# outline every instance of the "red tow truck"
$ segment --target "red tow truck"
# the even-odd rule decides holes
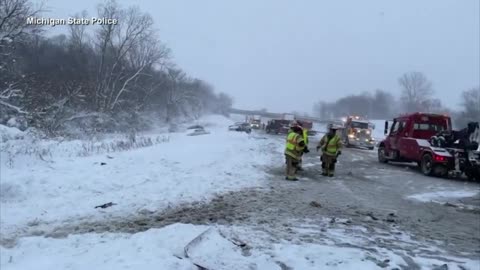
[[[423,113],[418,112],[411,114],[405,115],[395,118],[389,132],[389,125],[387,120],[385,124],[384,134],[388,136],[378,145],[378,160],[382,163],[386,163],[390,161],[397,162],[416,162],[420,167],[423,174],[427,175],[444,177],[451,175],[459,176],[464,174],[470,179],[480,180],[480,152],[478,146],[479,141],[471,141],[465,138],[472,138],[471,134],[475,133],[478,134],[478,122],[469,124],[469,127],[461,131],[456,131],[452,130],[451,118],[447,115]],[[438,143],[439,138],[442,143]]]

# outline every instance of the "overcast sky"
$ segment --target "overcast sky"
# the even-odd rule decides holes
[[[342,96],[380,88],[399,95],[398,77],[409,71],[421,71],[431,80],[437,95],[447,106],[454,107],[460,103],[460,91],[480,85],[480,0],[397,0],[393,1],[377,0],[324,1],[316,0],[289,1],[283,0],[135,0],[119,0],[122,6],[137,5],[152,15],[163,41],[172,49],[175,62],[189,74],[207,81],[214,85],[217,90],[230,94],[235,100],[235,107],[250,109],[264,108],[280,112],[296,110],[310,112],[314,103],[319,100],[332,101]],[[67,1],[61,0],[48,0],[49,17],[64,17],[86,9],[93,16],[98,0]]]

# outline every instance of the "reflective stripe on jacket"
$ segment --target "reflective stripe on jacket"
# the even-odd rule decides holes
[[[290,132],[287,137],[287,141],[286,145],[285,154],[290,156],[296,159],[300,159],[304,149],[304,147],[300,146],[300,144],[303,140],[302,136],[294,132]]]
[[[333,137],[329,139],[327,134],[321,140],[320,142],[322,149],[323,152],[328,155],[336,156],[338,152],[341,148],[342,147],[340,138],[338,135],[334,135]]]

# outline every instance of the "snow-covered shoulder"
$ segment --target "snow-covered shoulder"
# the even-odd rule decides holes
[[[203,126],[208,133],[200,136],[188,136],[189,131],[170,133],[167,141],[147,147],[83,157],[52,156],[47,160],[30,160],[28,166],[23,166],[20,162],[11,167],[3,158],[1,165],[0,198],[2,205],[0,216],[1,234],[8,234],[31,224],[49,223],[54,225],[61,222],[121,217],[137,213],[142,210],[155,211],[183,202],[208,200],[216,194],[248,187],[260,186],[264,184],[265,172],[258,167],[269,165],[272,161],[268,149],[269,145],[255,136],[244,133],[228,131],[228,126],[234,121],[220,116],[209,116],[198,120],[195,124]],[[115,205],[104,209],[94,207],[110,202]]]

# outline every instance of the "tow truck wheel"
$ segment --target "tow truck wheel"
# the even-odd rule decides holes
[[[378,159],[380,163],[388,163],[388,161],[385,154],[385,147],[383,146],[379,146],[378,149]]]
[[[434,164],[432,156],[430,154],[426,154],[424,155],[423,155],[421,163],[421,170],[423,174],[428,176],[432,176],[434,171]]]
[[[465,172],[465,176],[466,175],[468,180],[473,181],[480,181],[480,169],[475,170],[474,168],[473,170]]]

